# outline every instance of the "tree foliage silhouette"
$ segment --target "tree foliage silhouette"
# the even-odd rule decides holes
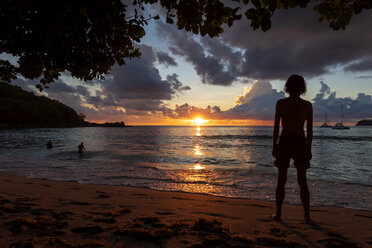
[[[143,15],[145,9],[154,4],[159,4],[166,12],[166,23],[176,24],[178,28],[204,36],[215,37],[222,33],[224,25],[231,26],[237,20],[243,18],[240,12],[245,6],[244,13],[245,17],[250,21],[253,29],[261,29],[265,32],[271,28],[271,18],[277,9],[287,9],[299,6],[304,8],[314,6],[314,10],[319,13],[319,21],[328,20],[331,29],[344,29],[350,22],[352,16],[372,7],[372,1],[366,0],[231,0],[237,7],[232,7],[225,5],[226,1],[218,0],[133,0],[128,6],[119,0],[74,0],[52,1],[28,0],[0,1],[0,53],[10,54],[17,59],[17,63],[11,63],[7,60],[0,59],[0,82],[9,82],[13,79],[20,77],[31,79],[40,79],[40,83],[36,86],[41,90],[60,76],[63,71],[69,72],[73,77],[83,80],[101,79],[114,64],[124,65],[126,59],[131,59],[140,56],[140,52],[134,46],[134,42],[139,42],[145,34],[144,27],[150,19],[158,19],[160,16],[147,16]],[[128,16],[129,7],[133,9],[134,15]]]
[[[31,92],[24,91],[20,87],[0,82],[0,127],[58,127],[81,126],[85,123],[75,111],[75,110],[67,106],[56,100],[50,99],[44,96],[39,96],[35,95]]]

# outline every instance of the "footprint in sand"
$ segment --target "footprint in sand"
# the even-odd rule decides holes
[[[354,216],[368,218],[372,218],[372,216],[365,215],[359,214],[354,214]]]
[[[63,203],[66,204],[81,205],[92,205],[92,203],[85,202],[81,202],[72,200],[71,201],[70,203]]]
[[[105,194],[100,194],[96,197],[94,198],[97,199],[106,199],[110,197],[109,195]]]
[[[99,226],[87,226],[85,227],[79,227],[71,229],[71,233],[72,232],[76,234],[79,234],[84,233],[90,235],[95,235],[104,232],[104,230]]]
[[[164,212],[154,212],[158,215],[173,215],[177,213],[172,212],[162,211]]]
[[[328,239],[319,240],[316,242],[323,244],[324,244],[325,247],[338,247],[343,248],[341,247],[350,248],[356,248],[360,247],[356,244],[347,240],[341,239],[332,238],[328,238]]]
[[[271,234],[277,237],[286,237],[285,230],[283,230],[279,228],[270,228],[270,234]]]
[[[95,219],[92,221],[98,223],[102,223],[111,224],[116,223],[116,220],[113,218],[101,218],[99,219]]]

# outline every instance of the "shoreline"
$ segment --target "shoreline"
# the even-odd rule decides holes
[[[0,218],[1,222],[0,247],[7,247],[13,244],[24,245],[59,247],[124,247],[203,247],[221,244],[225,247],[236,245],[247,247],[291,246],[296,247],[321,247],[335,245],[342,247],[366,247],[372,244],[372,237],[370,233],[372,222],[372,215],[370,211],[331,207],[312,207],[311,213],[316,225],[307,225],[303,223],[303,211],[300,205],[283,204],[283,222],[274,222],[269,216],[275,212],[275,202],[270,201],[254,200],[189,193],[165,191],[127,186],[85,184],[67,181],[55,181],[43,179],[27,178],[17,175],[0,173]]]
[[[0,170],[0,175],[12,175],[21,177],[26,179],[30,179],[45,180],[55,182],[67,182],[85,185],[90,185],[99,187],[100,186],[126,187],[131,188],[147,189],[156,191],[160,192],[179,193],[192,194],[205,196],[209,196],[226,199],[241,200],[246,200],[259,201],[270,202],[275,204],[275,200],[265,199],[266,200],[252,198],[235,196],[236,197],[230,196],[232,197],[221,195],[215,195],[206,193],[196,192],[192,192],[172,190],[160,189],[152,188],[149,186],[135,186],[129,185],[109,184],[78,182],[80,181],[72,180],[54,179],[38,177],[28,177],[24,175],[10,173],[8,172],[1,172]],[[341,206],[321,205],[313,205],[310,201],[311,207],[324,207],[337,208],[368,212],[372,213],[372,209],[361,208],[345,207]],[[289,203],[284,200],[284,204],[298,206],[302,207],[302,203]],[[360,184],[363,186],[372,187],[371,185]],[[298,193],[298,197],[300,197],[299,192]]]

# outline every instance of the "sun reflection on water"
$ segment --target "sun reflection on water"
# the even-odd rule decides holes
[[[202,170],[206,168],[200,165],[201,164],[197,164],[195,165],[191,168],[189,169],[196,170]]]
[[[203,154],[201,150],[201,149],[200,145],[196,144],[194,147],[194,155],[198,156],[202,156]]]
[[[199,136],[200,138],[201,134],[201,130],[200,126],[197,126],[196,129],[196,136]]]

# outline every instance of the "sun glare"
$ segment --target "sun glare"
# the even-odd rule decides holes
[[[201,118],[195,118],[197,119],[193,119],[192,122],[193,123],[198,126],[199,126],[207,122],[208,121]]]
[[[195,164],[197,165],[193,165],[195,166],[189,169],[198,170],[202,170],[206,168],[202,166],[199,164]]]

